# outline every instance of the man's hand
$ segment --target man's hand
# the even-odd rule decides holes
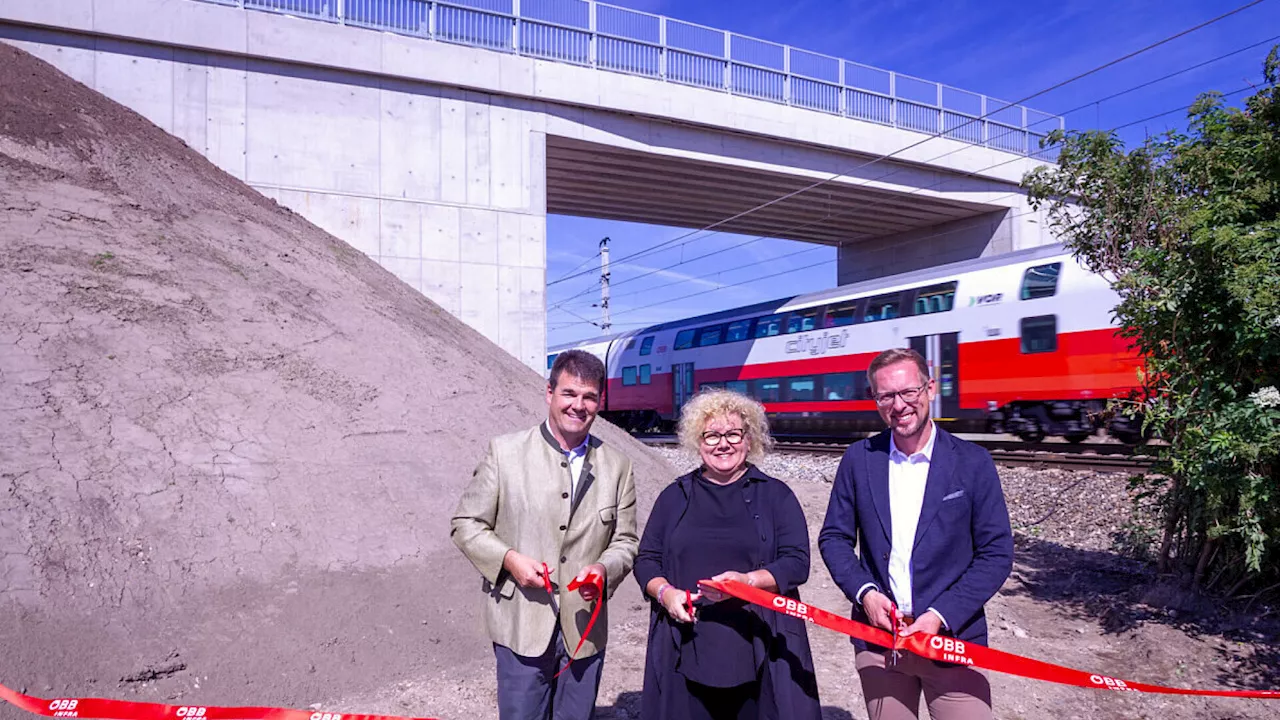
[[[575,579],[579,584],[578,591],[585,602],[593,602],[599,598],[599,589],[594,584],[586,583],[587,577],[594,572],[599,574],[602,579],[602,585],[607,576],[607,572],[603,564],[597,563],[584,567],[577,575]]]
[[[506,553],[503,560],[503,568],[509,572],[519,586],[526,588],[540,588],[544,587],[542,564],[510,548]]]
[[[894,630],[890,613],[893,603],[887,596],[875,589],[871,589],[863,595],[862,605],[870,623],[874,626],[892,633]]]
[[[942,622],[939,616],[933,612],[927,611],[901,632],[901,636],[905,637],[918,632],[937,635],[942,627]]]

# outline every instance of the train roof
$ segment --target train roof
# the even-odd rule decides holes
[[[1067,252],[1062,244],[1053,244],[986,257],[961,261],[845,285],[797,296],[791,299],[794,304],[820,303],[853,295],[862,295],[905,285],[911,285],[951,279],[958,275],[1059,256]]]
[[[744,315],[771,314],[789,305],[818,304],[855,295],[865,295],[895,287],[947,280],[958,275],[1059,256],[1067,252],[1062,244],[1051,244],[992,256],[961,261],[845,285],[811,293],[791,296],[667,322],[579,342],[558,345],[548,349],[549,354],[588,344],[606,342],[623,337],[630,337],[694,325],[701,325]]]

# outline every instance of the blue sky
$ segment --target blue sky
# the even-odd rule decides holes
[[[1245,0],[1013,2],[945,2],[937,0],[801,0],[785,3],[751,0],[613,0],[621,5],[839,57],[1007,100],[1015,101],[1244,4]],[[612,268],[614,331],[834,286],[836,269],[834,248],[766,238],[739,249],[734,246],[752,238],[712,233],[681,249],[675,248]],[[1261,81],[1261,65],[1271,42],[1110,100],[1100,99],[1280,34],[1280,0],[1268,0],[1234,16],[1026,103],[1030,107],[1058,114],[1086,105],[1066,117],[1067,128],[1112,128],[1186,105],[1204,90],[1235,91]],[[608,235],[613,256],[627,255],[688,232],[684,229],[551,215],[548,222],[548,280],[560,278],[596,254],[599,239]],[[580,318],[599,319],[596,278],[582,277],[548,288],[549,345],[600,335],[600,331]],[[1133,125],[1119,132],[1128,143],[1182,125],[1184,112]],[[680,260],[724,248],[733,251],[681,265]],[[1249,93],[1240,93],[1227,100],[1237,103]]]

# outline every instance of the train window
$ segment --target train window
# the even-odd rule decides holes
[[[638,376],[639,384],[643,385],[647,385],[651,383],[651,366],[648,364],[641,364],[639,368]]]
[[[731,323],[727,326],[724,342],[734,342],[744,340],[750,338],[751,322],[753,321],[749,320],[742,320]]]
[[[849,373],[831,373],[823,376],[823,387],[824,399],[829,401],[844,400],[860,400],[865,399],[865,391],[859,391],[865,381],[863,373],[847,372]]]
[[[724,325],[716,325],[714,326],[704,327],[699,330],[697,345],[701,347],[716,345],[721,343],[724,329]]]
[[[900,292],[869,298],[864,317],[864,322],[872,322],[897,318],[900,314],[901,296]]]
[[[1020,296],[1021,300],[1037,299],[1055,296],[1062,263],[1056,262],[1049,264],[1031,267],[1026,270],[1023,277]]]
[[[654,341],[654,336],[651,335],[644,338],[640,345],[639,355],[646,356],[651,353]]]
[[[636,344],[635,338],[630,338],[625,345],[624,350],[630,350],[634,348]]]
[[[762,402],[777,402],[781,400],[781,382],[777,379],[764,379],[754,381],[754,395],[756,399]]]
[[[687,329],[679,332],[675,339],[674,350],[680,350],[692,347],[694,338],[695,330],[693,329]]]
[[[547,361],[547,370],[550,371],[554,364],[555,359],[558,357],[558,353],[556,354],[552,354],[548,356]]]
[[[757,338],[772,337],[780,334],[782,327],[782,315],[772,315],[756,319],[755,336]]]
[[[845,303],[833,305],[828,308],[825,317],[824,327],[828,328],[845,326],[857,323],[858,300]]]
[[[817,399],[816,383],[816,379],[810,375],[805,377],[798,377],[788,378],[786,384],[786,400],[793,402],[802,401],[811,401]]]
[[[740,393],[745,395],[749,393],[749,388],[748,381],[742,380],[738,381],[731,381],[724,383],[724,389],[725,389]]]
[[[1057,338],[1056,315],[1039,316],[1023,318],[1020,322],[1021,352],[1027,354],[1053,352],[1057,350]]]
[[[915,315],[928,314],[948,311],[952,309],[957,282],[951,282],[921,289],[917,292],[917,296],[913,309]]]
[[[627,386],[631,386],[637,384],[637,368],[634,366],[627,366],[622,368],[622,385]]]
[[[809,331],[815,329],[821,308],[810,309],[792,312],[788,317],[786,325],[786,332],[787,334],[805,331]]]

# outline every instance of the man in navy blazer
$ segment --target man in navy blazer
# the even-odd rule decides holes
[[[953,636],[970,643],[988,644],[984,604],[998,591],[1012,569],[1013,541],[1007,508],[994,462],[986,451],[937,427],[928,412],[937,389],[924,358],[910,349],[887,349],[874,359],[867,372],[872,394],[889,430],[850,446],[839,465],[819,542],[820,552],[836,583],[854,604],[852,618],[891,631],[890,608],[896,606],[906,625],[903,636],[919,632]],[[908,653],[895,659],[886,650],[855,640],[857,666],[870,720],[917,719],[920,694],[924,694],[932,720],[975,720],[992,718],[990,686],[984,671],[927,660]]]

